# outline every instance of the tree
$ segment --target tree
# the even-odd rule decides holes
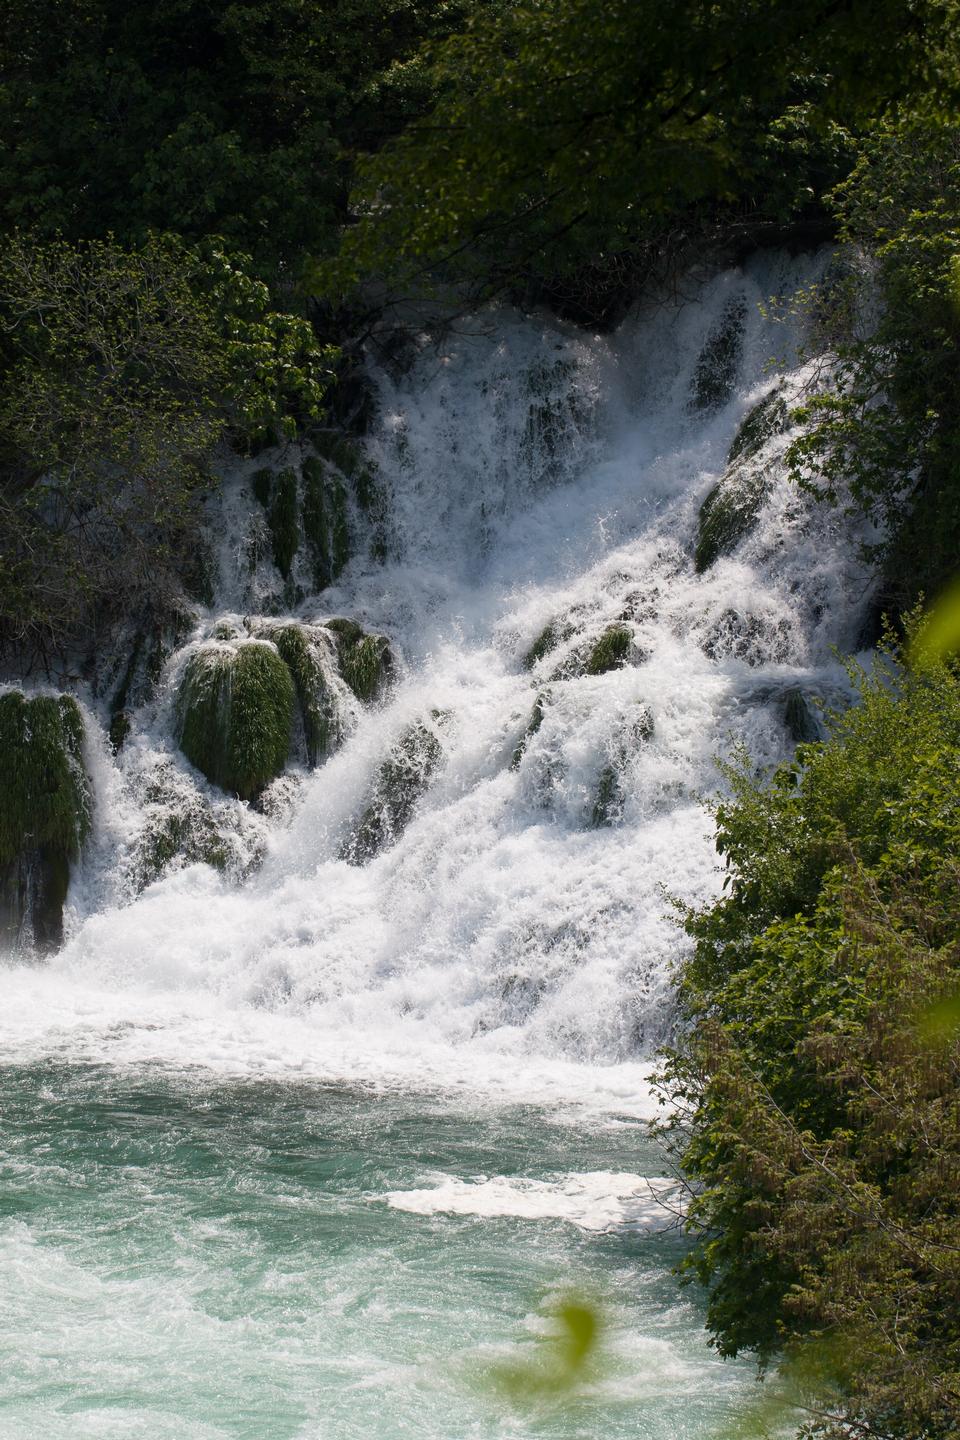
[[[951,0],[813,1],[789,6],[777,0],[727,0],[707,6],[695,0],[520,0],[474,13],[466,30],[435,47],[432,70],[441,97],[426,121],[413,123],[362,167],[353,202],[359,219],[346,238],[340,276],[394,273],[400,282],[448,268],[489,288],[518,276],[588,262],[598,254],[654,245],[694,222],[698,208],[756,210],[771,216],[795,213],[834,165],[835,122],[850,125],[920,88],[953,83],[953,73],[942,59],[951,44]]]
[[[209,462],[218,441],[258,442],[319,414],[334,354],[317,343],[306,321],[271,310],[267,288],[247,273],[243,257],[231,257],[215,242],[202,255],[170,237],[152,237],[134,251],[103,240],[76,247],[63,240],[41,245],[17,236],[5,247],[0,276],[0,643],[25,653],[61,650],[84,634],[95,616],[154,606],[161,611],[179,591],[182,563],[176,551],[198,499],[210,485]]]
[[[835,721],[830,741],[806,747],[766,785],[741,768],[733,772],[734,798],[718,806],[718,844],[729,865],[725,895],[687,920],[696,947],[680,974],[681,1003],[689,1026],[666,1060],[665,1081],[678,1109],[665,1127],[695,1188],[688,1219],[696,1241],[686,1269],[709,1289],[709,1323],[724,1354],[752,1348],[768,1360],[814,1344],[823,1361],[820,1410],[809,1429],[823,1436],[954,1437],[960,1433],[960,893],[960,678],[950,664],[928,656],[914,671],[900,671],[889,661],[857,679],[861,704]]]

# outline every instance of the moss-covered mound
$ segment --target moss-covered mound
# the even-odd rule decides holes
[[[736,461],[750,458],[759,452],[770,438],[785,431],[789,425],[789,408],[778,387],[755,405],[744,418],[732,442],[728,456],[728,466]]]
[[[341,675],[359,700],[368,702],[376,698],[385,686],[392,670],[393,658],[387,639],[383,635],[367,634],[356,622],[338,617],[325,622],[327,628],[335,634]]]
[[[83,762],[83,722],[77,703],[68,696],[26,698],[18,691],[0,696],[0,755],[3,759],[4,782],[0,803],[0,935],[13,944],[29,921],[35,942],[42,950],[59,944],[62,938],[62,909],[68,888],[71,861],[75,859],[90,828],[91,808],[90,788]]]
[[[331,750],[336,727],[336,709],[320,656],[307,628],[296,623],[271,625],[266,632],[293,678],[303,728],[307,762],[313,768]]]
[[[584,666],[584,674],[589,675],[599,675],[620,667],[625,663],[629,655],[632,641],[632,632],[620,624],[607,627],[591,648]]]
[[[371,798],[362,815],[356,832],[343,848],[342,857],[353,864],[362,864],[395,841],[410,822],[415,808],[442,759],[443,749],[435,730],[419,720],[404,732],[381,767]],[[433,720],[443,719],[442,715],[434,714]]]
[[[252,799],[283,769],[289,750],[295,691],[291,674],[274,644],[253,638],[235,645],[209,644],[196,651],[186,666],[179,694],[180,747],[187,758],[211,782],[243,799]]]
[[[807,743],[821,739],[823,732],[815,703],[801,687],[791,687],[784,696],[783,709],[784,725],[790,737],[798,743]]]
[[[720,555],[730,553],[745,537],[754,525],[767,495],[767,482],[763,473],[741,466],[729,470],[707,496],[700,509],[694,559],[696,571],[701,574],[716,562]]]

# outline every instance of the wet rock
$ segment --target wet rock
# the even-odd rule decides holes
[[[783,717],[785,728],[792,739],[798,743],[808,743],[818,740],[821,736],[821,729],[818,712],[811,698],[799,687],[792,687],[783,696]]]
[[[53,949],[62,942],[63,907],[69,884],[71,864],[77,858],[91,823],[91,792],[83,760],[84,726],[79,708],[71,696],[44,696],[28,699],[15,690],[0,697],[0,752],[6,780],[0,812],[0,941],[10,946],[30,938],[39,950]]]
[[[362,864],[396,841],[412,819],[417,803],[425,792],[443,757],[443,748],[435,726],[445,718],[440,712],[434,712],[429,723],[418,720],[403,733],[382,765],[371,796],[354,834],[342,849],[341,856],[351,864]]]
[[[510,768],[515,771],[519,768],[525,751],[531,739],[539,731],[543,722],[545,709],[549,696],[544,693],[537,696],[530,717],[522,735],[515,748],[511,759]]]
[[[790,640],[788,626],[785,620],[774,621],[767,617],[727,608],[710,625],[700,647],[709,659],[718,660],[733,658],[741,660],[751,666],[758,666],[768,662],[781,663],[788,660]]]
[[[611,747],[611,758],[600,772],[590,821],[595,828],[613,824],[621,817],[623,806],[623,777],[627,766],[638,750],[652,738],[654,731],[654,718],[649,706],[641,702],[631,709],[620,724]]]
[[[738,376],[742,353],[744,328],[747,314],[746,302],[742,296],[735,296],[727,304],[719,321],[708,337],[699,356],[693,377],[691,401],[692,409],[709,414],[717,410],[730,399]]]
[[[748,413],[742,422],[732,442],[728,456],[728,466],[737,461],[749,459],[759,452],[774,435],[784,433],[789,427],[789,409],[779,387],[756,404]]]
[[[768,492],[768,483],[763,472],[744,466],[736,466],[726,472],[718,484],[709,492],[700,509],[694,562],[697,573],[702,573],[715,563],[719,556],[734,551],[755,525]]]

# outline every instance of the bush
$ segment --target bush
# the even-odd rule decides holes
[[[689,1029],[665,1059],[665,1081],[679,1108],[666,1128],[695,1187],[688,1222],[697,1239],[686,1269],[709,1289],[709,1323],[724,1354],[752,1348],[767,1358],[816,1337],[831,1343],[831,1399],[817,1433],[840,1437],[853,1422],[887,1436],[955,1436],[960,1335],[960,1030],[950,1021],[960,995],[960,677],[940,661],[904,674],[889,654],[872,675],[856,673],[860,705],[834,720],[829,740],[804,747],[765,784],[742,763],[730,772],[734,798],[717,806],[718,846],[728,865],[724,898],[686,920],[696,946],[680,977],[681,1004]]]

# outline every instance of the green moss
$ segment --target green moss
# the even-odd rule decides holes
[[[549,697],[545,692],[537,696],[528,722],[523,733],[514,750],[511,760],[510,769],[515,770],[519,768],[524,753],[532,737],[538,732],[542,725],[546,706]]]
[[[309,457],[302,465],[303,489],[302,519],[304,537],[310,557],[315,588],[318,592],[327,587],[333,578],[331,559],[330,525],[323,463],[315,457]]]
[[[299,526],[297,484],[295,472],[291,469],[285,469],[276,478],[267,518],[271,532],[274,563],[284,580],[289,578],[299,542]]]
[[[524,668],[531,669],[542,659],[573,633],[571,625],[552,620],[539,633],[523,657]]]
[[[791,738],[798,743],[806,743],[817,740],[821,737],[821,730],[815,709],[809,698],[800,687],[792,687],[785,696],[784,709],[784,724]]]
[[[700,508],[694,562],[697,573],[703,573],[723,554],[731,552],[749,532],[755,523],[767,494],[767,482],[762,474],[735,466],[709,493]]]
[[[186,666],[179,694],[180,746],[185,756],[213,783],[243,799],[253,799],[283,768],[288,754],[295,693],[293,680],[276,647],[265,641],[249,640],[232,647],[211,644],[194,653]]]
[[[271,626],[268,633],[292,676],[304,730],[308,764],[313,768],[330,749],[335,716],[334,701],[325,677],[322,665],[303,627],[292,623],[285,625]]]
[[[772,393],[765,397],[750,410],[741,424],[731,445],[728,457],[728,465],[735,461],[749,458],[756,454],[771,437],[786,430],[789,423],[789,412],[788,407],[779,389],[775,389]]]
[[[209,809],[199,802],[189,806],[164,810],[152,816],[140,841],[137,862],[137,885],[141,890],[159,877],[173,861],[178,859],[187,864],[204,863],[221,872],[227,871],[231,856],[230,848],[218,831]]]
[[[347,492],[339,476],[315,456],[303,462],[303,531],[311,557],[315,586],[319,591],[339,577],[350,557]]]
[[[77,703],[69,696],[25,698],[19,691],[0,696],[0,754],[3,760],[4,784],[0,801],[0,936],[15,944],[28,920],[36,947],[49,950],[62,940],[62,911],[69,884],[71,861],[76,858],[91,824],[91,793],[83,761],[84,724]]]
[[[742,350],[743,333],[747,312],[746,304],[742,297],[736,297],[728,303],[717,325],[708,337],[699,357],[693,379],[692,405],[694,409],[708,413],[717,410],[730,399],[737,378]]]
[[[83,763],[83,721],[77,704],[70,696],[26,698],[16,691],[0,696],[0,755],[3,759],[4,781],[0,811],[0,863],[13,860],[28,849],[49,850],[75,859],[90,827],[91,805],[89,785]]]
[[[253,474],[251,482],[254,495],[266,511],[272,491],[273,473],[270,468],[260,468]]]
[[[368,635],[353,621],[338,617],[326,622],[326,627],[336,635],[341,675],[359,700],[368,702],[376,697],[384,686],[392,668],[392,656],[387,639],[379,635]]]
[[[591,676],[599,675],[620,667],[624,664],[629,654],[632,641],[632,632],[621,625],[611,625],[605,629],[593,646],[586,661],[584,673]]]
[[[316,431],[312,437],[314,445],[320,455],[335,466],[348,478],[356,479],[366,466],[360,448],[343,434],[327,431]]]
[[[342,851],[342,857],[354,864],[362,864],[395,841],[410,822],[417,803],[425,791],[443,756],[441,743],[434,731],[423,722],[418,721],[404,732],[381,767],[371,798],[361,817],[357,830]]]
[[[332,486],[330,498],[332,518],[331,549],[331,566],[334,579],[339,577],[349,560],[350,556],[347,498],[346,489],[338,482]]]

